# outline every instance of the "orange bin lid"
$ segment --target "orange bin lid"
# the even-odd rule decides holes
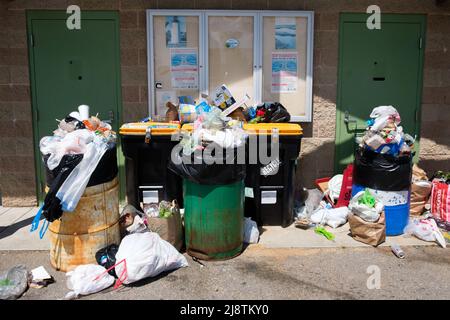
[[[141,136],[139,135],[145,136],[147,128],[151,127],[151,135],[170,135],[180,130],[180,126],[178,123],[162,122],[137,122],[135,123],[129,123],[123,124],[119,130],[120,135],[136,135]]]

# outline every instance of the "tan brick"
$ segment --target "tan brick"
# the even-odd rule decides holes
[[[0,122],[3,121],[12,121],[14,118],[14,111],[10,104],[11,103],[4,102],[0,102]]]
[[[313,85],[313,98],[315,103],[320,102],[336,103],[336,85]]]
[[[9,67],[7,66],[0,66],[0,84],[8,84],[10,81],[10,74]]]
[[[4,49],[0,49],[0,65],[17,65],[21,66],[29,64],[28,63],[28,58],[27,49],[25,48],[12,48],[8,49],[2,48]]]
[[[0,142],[1,152],[2,156],[12,155],[16,155],[16,144],[15,146],[16,139],[7,137],[5,135],[1,134],[0,135]],[[1,120],[0,123],[2,123]],[[1,127],[0,129],[1,131]]]
[[[147,102],[148,100],[148,86],[146,85],[144,86],[140,86],[140,102]]]
[[[147,50],[145,49],[140,49],[139,52],[139,65],[143,65],[147,66]]]
[[[33,139],[29,137],[25,138],[21,138],[19,137],[15,139],[16,154],[22,156],[27,156],[32,157],[34,154],[34,146]]]
[[[37,206],[37,199],[35,195],[31,195],[25,196],[19,192],[19,195],[14,196],[6,195],[2,197],[2,205],[5,207],[28,207]]]
[[[35,169],[34,164],[34,158],[27,156],[20,156],[17,155],[13,156],[0,156],[0,168],[2,168],[2,172],[27,173],[34,172]]]
[[[33,136],[33,129],[31,120],[17,120],[14,122],[15,130],[15,136],[18,137],[25,137],[32,138]]]
[[[158,9],[196,9],[195,0],[186,1],[172,0],[159,0],[157,3]]]
[[[426,68],[435,69],[449,69],[450,67],[450,50],[444,51],[440,52],[436,51],[430,52],[428,52],[425,56],[425,64]]]
[[[319,25],[319,29],[322,31],[335,31],[339,29],[339,14],[340,13],[337,12],[333,13],[321,13],[318,18],[319,19],[316,19],[320,21]]]
[[[11,107],[14,113],[14,119],[17,120],[22,120],[31,121],[32,119],[32,112],[31,101],[28,101],[24,102],[15,102],[11,103]]]
[[[421,120],[424,121],[437,121],[441,119],[447,114],[450,109],[450,107],[446,105],[442,104],[424,104],[422,105],[421,116]]]
[[[139,64],[139,50],[137,49],[121,49],[121,66],[135,66]]]
[[[337,48],[338,46],[338,32],[336,31],[316,31],[314,37],[315,35],[315,46],[320,49],[326,50],[330,50],[332,48]]]
[[[16,137],[15,130],[15,122],[12,120],[7,120],[5,121],[0,121],[0,136],[6,138],[11,138]]]
[[[90,9],[105,10],[116,10],[120,8],[120,1],[118,0],[107,0],[109,1],[101,0],[83,0],[81,6],[80,6],[82,10]]]
[[[424,69],[424,76],[423,83],[424,87],[439,87],[443,85],[441,71],[440,69]]]
[[[199,9],[231,9],[232,7],[232,0],[196,0],[196,8]]]
[[[320,85],[324,84],[325,85],[336,84],[337,82],[337,67],[331,67],[319,66],[315,68],[314,69],[314,84]]]
[[[126,122],[133,122],[138,121],[143,118],[147,116],[148,116],[148,107],[147,103],[124,103],[124,108],[123,121]]]
[[[138,18],[137,11],[133,10],[131,11],[121,11],[120,14],[120,28],[125,29],[133,28],[137,28],[138,26]]]
[[[124,102],[139,102],[139,86],[122,86],[122,98]]]
[[[135,49],[146,48],[146,31],[143,29],[129,30],[131,29],[122,29],[121,32],[120,36],[121,44],[121,48],[126,49],[137,48]]]
[[[24,84],[28,85],[29,83],[29,71],[28,66],[12,66],[10,69],[11,78],[10,82],[13,84]]]
[[[121,0],[121,8],[122,10],[137,9],[155,9],[157,6],[157,0]]]
[[[46,3],[45,1],[27,0],[13,0],[15,1],[10,1],[8,7],[10,9],[45,9],[46,7]]]
[[[9,43],[10,39],[9,30],[4,29],[0,29],[0,49],[8,49],[9,47]],[[8,51],[4,50],[6,51],[3,51],[3,54]],[[2,59],[3,58],[0,58],[0,62]]]
[[[24,10],[9,10],[7,14],[7,20],[6,18],[8,28],[11,30],[18,30],[16,31],[22,30],[26,31],[26,15]]]
[[[147,68],[142,66],[125,66],[121,68],[122,82],[122,84],[129,85],[134,84],[138,84],[143,85],[147,83]]]
[[[450,29],[450,17],[448,13],[446,15],[440,14],[442,15],[432,14],[428,15],[427,20],[427,31],[430,33],[447,33]]]
[[[9,35],[9,44],[10,48],[27,48],[27,36],[25,28],[24,30],[10,30]]]
[[[138,28],[145,29],[146,27],[146,11],[144,10],[139,10],[137,11],[138,19]]]
[[[441,104],[445,102],[445,96],[449,89],[448,87],[424,87],[423,90],[422,99],[422,103],[427,104]]]
[[[25,85],[0,85],[0,101],[29,101],[30,97],[29,88],[29,86]]]
[[[338,48],[336,47],[329,47],[331,48],[321,50],[320,64],[324,66],[333,67],[337,67],[338,65]],[[316,64],[314,60],[314,64]]]

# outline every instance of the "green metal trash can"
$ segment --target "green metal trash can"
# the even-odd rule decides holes
[[[189,255],[204,260],[219,260],[228,259],[239,255],[242,250],[243,240],[244,198],[244,180],[225,185],[203,185],[184,179],[183,182],[185,213],[184,211],[186,248]]]

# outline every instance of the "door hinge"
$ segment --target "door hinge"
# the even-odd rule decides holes
[[[35,112],[36,112],[36,122],[37,122],[40,120],[39,117],[40,119],[39,115],[39,111],[37,108]]]
[[[34,41],[34,36],[32,32],[30,35],[30,46],[33,47],[34,47],[35,42]]]
[[[419,49],[422,49],[423,45],[423,38],[421,37],[419,37]]]

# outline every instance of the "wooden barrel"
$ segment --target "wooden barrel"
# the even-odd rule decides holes
[[[60,220],[56,220],[49,225],[50,251],[50,257],[51,263],[54,268],[65,272],[74,269],[76,266],[84,264],[97,264],[95,257],[95,253],[100,249],[111,244],[120,244],[119,215],[119,186],[117,176],[112,181],[87,188],[80,200],[75,211],[71,212],[64,212]]]

